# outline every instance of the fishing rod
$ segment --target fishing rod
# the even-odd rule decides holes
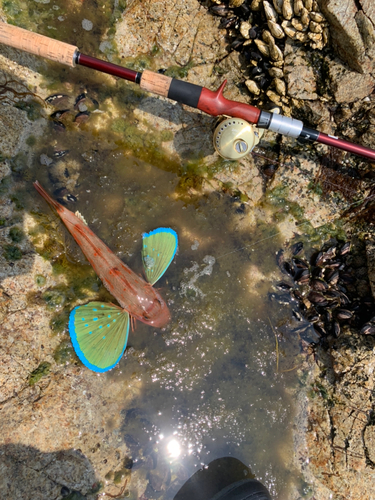
[[[274,111],[265,111],[251,105],[226,99],[223,94],[227,81],[226,79],[215,92],[204,87],[148,70],[141,72],[136,71],[108,62],[81,53],[77,47],[15,26],[0,22],[0,43],[73,67],[80,65],[130,81],[139,85],[143,90],[159,95],[200,110],[212,116],[226,116],[227,118],[219,124],[214,133],[214,147],[221,156],[227,159],[238,159],[249,153],[259,142],[264,130],[268,130],[303,141],[317,142],[365,157],[371,160],[375,160],[375,150],[326,134],[305,126],[302,121],[281,115]]]

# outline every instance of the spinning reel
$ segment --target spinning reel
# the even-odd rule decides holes
[[[219,155],[228,160],[237,160],[242,158],[251,152],[254,147],[258,144],[264,132],[264,129],[259,129],[242,119],[236,118],[226,118],[218,124],[214,132],[213,140],[214,146]]]
[[[218,123],[214,132],[213,139],[214,146],[219,155],[228,160],[237,160],[242,158],[251,152],[261,139],[265,131],[265,129],[257,127],[240,118],[232,118],[228,117]],[[275,106],[271,111],[273,113],[279,114],[280,108]]]

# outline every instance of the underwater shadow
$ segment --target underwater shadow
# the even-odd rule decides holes
[[[163,100],[146,93],[143,98],[139,100],[134,112],[136,119],[146,123],[159,132],[162,132],[165,136],[173,134],[173,138],[168,140],[173,140],[173,148],[182,161],[201,159],[214,154],[213,139],[214,128],[217,121],[216,118],[198,111],[193,111],[179,103],[172,101]],[[112,90],[116,93],[116,88]],[[138,90],[135,86],[134,91]]]
[[[2,492],[2,497],[8,500],[39,500],[54,499],[59,500],[63,498],[67,500],[94,500],[101,486],[97,479],[91,463],[79,450],[68,449],[49,453],[42,452],[36,448],[19,444],[0,445],[0,488]]]

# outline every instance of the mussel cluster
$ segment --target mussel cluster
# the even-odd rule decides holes
[[[371,295],[365,295],[367,288],[358,293],[358,281],[363,282],[365,268],[355,268],[358,257],[351,255],[351,242],[324,246],[322,250],[313,254],[309,261],[301,257],[303,250],[303,242],[297,242],[290,247],[289,251],[290,259],[286,259],[286,251],[280,250],[276,255],[276,260],[280,269],[289,278],[284,281],[279,282],[274,286],[283,293],[270,293],[270,299],[283,303],[288,303],[293,305],[292,313],[297,326],[292,331],[299,334],[305,341],[307,337],[311,343],[322,344],[339,337],[342,332],[347,328],[353,329],[362,334],[375,334],[374,300]],[[308,331],[310,335],[301,335]]]
[[[63,94],[55,94],[48,96],[45,100],[46,103],[58,109],[49,116],[52,120],[53,128],[57,131],[64,131],[66,127],[65,123],[68,117],[74,115],[73,121],[78,124],[85,123],[89,118],[92,111],[98,109],[99,105],[97,101],[89,96],[85,92],[78,95],[74,101],[74,103],[70,96]]]
[[[285,100],[286,90],[285,82],[283,78],[284,52],[285,39],[289,38],[300,42],[307,43],[313,48],[321,50],[328,42],[328,24],[320,10],[317,0],[226,0],[212,0],[210,10],[215,15],[222,17],[219,28],[226,29],[230,39],[230,49],[240,51],[249,63],[249,78],[245,82],[248,89],[253,95],[262,97],[265,92],[269,99],[277,104],[281,104]]]
[[[45,100],[46,104],[54,109],[50,116],[53,131],[59,134],[64,132],[68,129],[75,128],[80,126],[88,121],[93,113],[100,113],[98,101],[85,92],[81,92],[76,98],[62,93],[58,93],[48,96]],[[70,149],[60,147],[64,142],[63,138],[61,141],[57,141],[53,151],[49,151],[40,155],[40,164],[48,167],[48,174],[51,182],[56,188],[53,194],[61,204],[66,205],[72,202],[77,202],[77,197],[70,190],[75,187],[78,177],[79,163],[73,159],[71,160],[64,158],[70,153]],[[82,157],[85,157],[83,152]]]

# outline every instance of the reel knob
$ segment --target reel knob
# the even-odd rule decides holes
[[[233,160],[237,160],[247,155],[258,144],[260,139],[263,134],[263,130],[258,129],[242,119],[236,118],[228,118],[219,123],[214,132],[213,143],[214,141],[214,146],[219,155],[226,159]]]

